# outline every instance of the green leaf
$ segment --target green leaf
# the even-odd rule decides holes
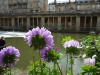
[[[72,40],[74,39],[70,36],[66,36],[64,39],[63,37],[61,43],[63,44],[67,41]]]

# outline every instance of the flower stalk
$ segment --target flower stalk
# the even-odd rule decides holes
[[[70,60],[71,70],[71,74],[73,75],[73,62],[74,64],[73,58],[73,54],[71,52],[70,56]]]
[[[41,55],[40,49],[39,48],[39,52],[40,64],[40,71],[41,71],[40,75],[42,75],[43,72],[42,67]]]
[[[56,63],[60,72],[61,75],[64,75],[60,66],[59,65],[59,64],[56,60]]]

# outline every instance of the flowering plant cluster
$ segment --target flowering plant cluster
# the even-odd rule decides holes
[[[40,64],[39,62],[40,66],[37,67],[40,69],[40,75],[43,75],[44,73],[43,69],[42,60],[49,62],[54,62],[52,63],[57,64],[58,68],[59,66],[57,62],[58,59],[59,61],[60,56],[59,51],[58,53],[54,47],[54,45],[53,36],[52,36],[50,31],[49,31],[45,28],[44,27],[42,28],[36,27],[38,28],[33,28],[33,29],[28,31],[26,34],[24,38],[27,43],[29,46],[34,48],[34,50],[38,50],[39,51],[40,61],[39,60]],[[35,62],[34,65],[36,65]],[[61,71],[60,68],[59,70]],[[35,66],[34,68],[36,68]]]
[[[19,60],[20,54],[19,50],[12,46],[8,46],[4,48],[0,51],[0,65],[2,69],[3,72],[5,69],[9,69],[14,66],[15,66],[17,61]]]
[[[42,28],[36,27],[38,28],[33,28],[33,29],[28,31],[25,36],[24,38],[27,43],[31,48],[32,46],[34,50],[38,50],[39,51],[40,61],[37,63],[34,62],[30,67],[29,65],[30,71],[29,69],[29,74],[35,75],[36,73],[40,75],[45,75],[52,72],[54,73],[50,74],[51,75],[64,75],[62,70],[60,66],[59,65],[58,60],[60,59],[60,55],[56,48],[54,47],[54,43],[53,36],[52,36],[50,31],[49,31],[45,28],[44,27]],[[72,57],[76,54],[78,55],[82,50],[83,54],[84,52],[87,53],[83,55],[84,61],[84,66],[82,66],[82,68],[83,72],[81,74],[83,75],[92,73],[92,75],[93,75],[97,74],[98,70],[96,65],[98,65],[97,63],[99,59],[98,57],[99,55],[98,53],[99,45],[96,44],[100,42],[99,41],[95,35],[96,34],[92,32],[89,36],[84,37],[81,42],[79,42],[73,39],[72,37],[68,36],[62,39],[62,43],[64,48],[65,48],[67,56],[67,68],[65,69],[68,69],[68,66],[70,63],[70,69],[69,67],[70,73],[70,75],[74,75],[73,73],[74,57]],[[54,63],[54,66],[52,71],[47,65],[47,63],[48,63],[50,62]],[[67,70],[66,74],[68,74],[68,70]],[[81,51],[79,50],[82,49]],[[96,73],[93,72],[95,71]],[[98,38],[100,38],[99,36]]]
[[[70,53],[75,54],[79,53],[79,51],[80,45],[78,41],[74,40],[71,40],[66,42],[65,41],[64,45],[63,45],[66,50],[66,53]]]
[[[53,61],[51,62],[55,62],[60,59],[60,54],[55,50],[57,49],[46,47],[41,51],[42,57],[45,61],[49,62]]]
[[[39,48],[44,48],[45,46],[49,47],[47,46],[51,46],[51,48],[54,44],[53,45],[54,40],[53,42],[53,35],[52,37],[50,30],[49,32],[46,28],[42,28],[36,27],[38,28],[33,28],[33,29],[28,31],[25,36],[24,38],[27,42],[27,43],[30,47],[34,47],[34,51],[35,50]]]
[[[100,61],[100,57],[99,59],[100,55],[100,50],[99,49],[100,45],[99,47],[100,39],[99,38],[100,36],[95,34],[95,32],[91,32],[90,34],[82,39],[81,45],[85,54],[83,56],[84,62],[84,66],[82,66],[82,71],[83,69],[82,75],[89,74],[93,75],[97,75],[100,74],[100,68],[99,70],[100,64],[98,64]]]

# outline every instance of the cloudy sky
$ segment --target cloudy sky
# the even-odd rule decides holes
[[[57,2],[68,2],[70,0],[57,0]],[[48,0],[48,3],[54,2],[54,0]],[[72,0],[70,1],[74,1],[76,0]]]

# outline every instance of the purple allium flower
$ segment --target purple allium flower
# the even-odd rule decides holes
[[[39,28],[38,26],[37,28],[33,28],[32,30],[29,30],[29,32],[27,32],[24,38],[27,41],[27,43],[29,46],[33,46],[36,47],[38,45],[39,47],[42,47],[42,48],[46,46],[52,46],[55,45],[53,44],[54,41],[53,41],[53,36],[51,35],[51,32],[47,30],[46,28],[43,27],[43,28]],[[37,44],[37,43],[39,43]],[[41,46],[41,45],[43,45]],[[38,44],[39,44],[39,45]]]
[[[5,48],[3,48],[0,52],[0,65],[3,66],[11,66],[15,65],[16,61],[18,61],[19,57],[20,57],[20,53],[19,50],[14,47],[10,46],[9,46]]]
[[[85,58],[84,60],[84,64],[85,64],[89,65],[94,66],[96,62],[95,57],[95,55],[93,55],[92,58]]]
[[[79,42],[74,40],[70,40],[70,41],[65,42],[63,46],[65,48],[73,46],[77,48],[81,48]]]
[[[60,58],[60,54],[57,52],[56,48],[50,47],[46,47],[42,50],[41,51],[41,58],[45,60],[46,61],[50,62],[51,61],[56,61]]]

